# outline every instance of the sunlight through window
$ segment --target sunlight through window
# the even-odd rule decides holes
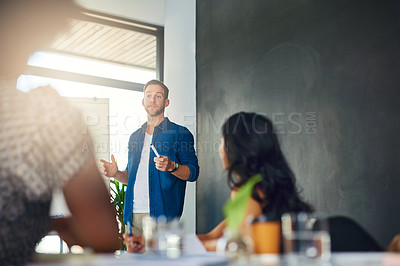
[[[30,58],[27,65],[63,71],[87,75],[131,82],[141,83],[143,84],[152,79],[156,79],[156,72],[153,70],[140,69],[96,60],[88,59],[48,52],[35,52]]]

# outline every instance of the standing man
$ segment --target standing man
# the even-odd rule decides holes
[[[125,171],[119,171],[113,155],[111,155],[111,162],[102,160],[105,175],[127,185],[124,210],[124,223],[131,222],[134,233],[142,233],[142,218],[149,215],[153,217],[165,216],[169,219],[181,216],[183,209],[186,185],[187,181],[193,182],[197,180],[199,173],[198,159],[195,153],[193,136],[187,128],[174,123],[164,116],[165,107],[170,103],[168,97],[169,91],[165,84],[157,80],[152,80],[144,85],[144,98],[141,102],[147,113],[148,121],[131,135],[128,145],[128,164]],[[154,145],[161,157],[157,157],[149,144]]]

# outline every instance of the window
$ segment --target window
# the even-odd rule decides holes
[[[74,19],[70,21],[70,30],[57,37],[48,50],[36,53],[31,57],[27,74],[67,80],[132,90],[141,91],[144,80],[151,73],[158,79],[163,80],[163,39],[163,27],[146,24],[93,12],[84,11],[81,19]]]

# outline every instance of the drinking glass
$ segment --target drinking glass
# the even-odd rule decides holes
[[[282,217],[282,230],[284,249],[285,258],[289,265],[303,265],[309,263],[317,264],[327,262],[329,262],[331,254],[330,249],[330,239],[328,221],[323,215],[301,212],[299,213],[285,213]]]
[[[156,226],[156,219],[152,217],[148,216],[146,216],[142,219],[143,229],[143,234],[145,242],[145,253],[153,253],[155,252],[156,238],[155,240]]]

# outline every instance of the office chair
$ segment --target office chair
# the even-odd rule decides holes
[[[343,216],[333,216],[328,218],[329,227],[331,238],[331,252],[376,252],[383,251],[383,249],[367,231],[360,225],[355,221],[350,218]]]

